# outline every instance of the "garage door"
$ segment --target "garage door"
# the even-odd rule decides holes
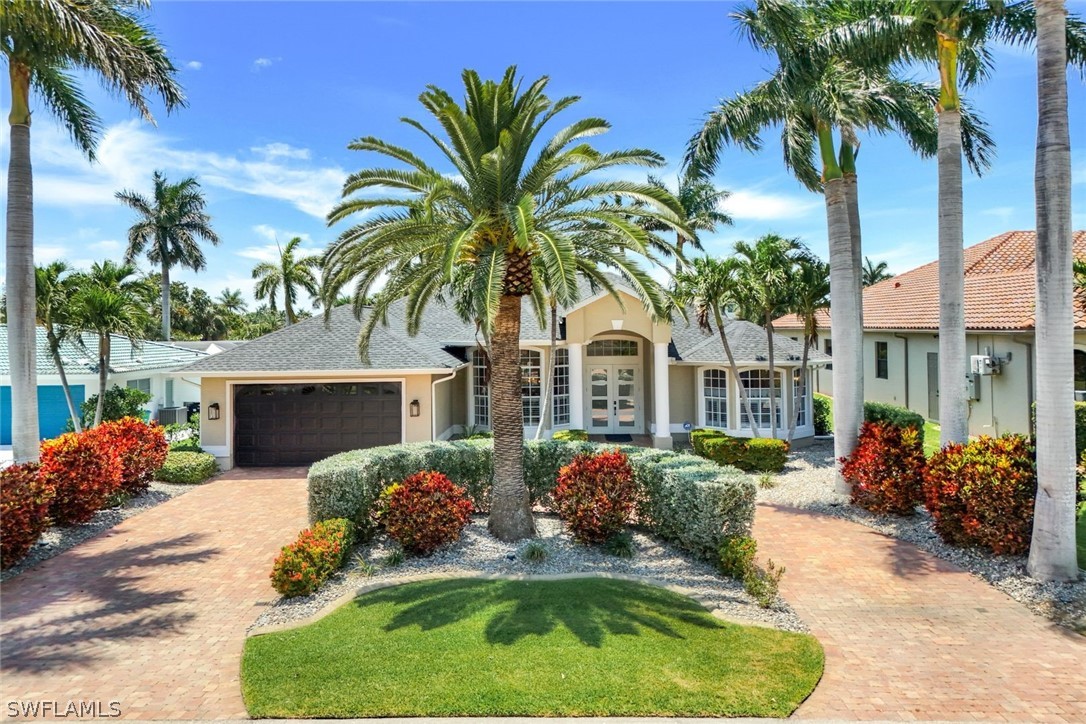
[[[265,385],[242,385],[235,389],[235,464],[242,466],[279,466],[306,465],[340,452],[401,442],[402,394],[400,382],[370,383]]]
[[[51,439],[63,433],[70,420],[69,410],[62,386],[40,385],[38,389],[39,432],[41,439]],[[0,386],[0,445],[12,445],[12,425],[11,386]],[[85,385],[70,385],[73,402],[77,410],[85,398]]]

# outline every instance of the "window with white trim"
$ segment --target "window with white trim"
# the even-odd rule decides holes
[[[151,394],[151,378],[141,378],[139,379],[134,379],[128,380],[126,384],[128,388],[137,389],[147,394]]]
[[[810,391],[810,374],[797,368],[793,370],[793,390],[794,394],[793,403],[798,409],[797,427],[808,425],[807,418],[807,402]]]
[[[728,428],[727,374],[725,370],[719,369],[708,369],[703,371],[703,400],[706,426],[716,428]]]
[[[472,353],[472,380],[474,425],[482,427],[489,427],[490,423],[489,392],[489,375],[486,355],[480,349],[474,349]]]
[[[755,421],[759,429],[771,427],[775,415],[776,428],[781,429],[781,410],[782,380],[780,371],[774,373],[775,378],[774,391],[774,406],[770,406],[770,371],[766,369],[756,369],[739,372],[741,381],[746,386],[747,394]],[[745,406],[741,406],[742,427],[747,428],[751,427]]]
[[[525,425],[536,425],[540,422],[542,399],[542,357],[540,352],[533,350],[521,350],[520,355],[523,417]]]
[[[593,341],[588,344],[586,352],[587,356],[592,357],[638,356],[638,344],[636,340],[622,339],[602,339]]]
[[[569,353],[567,348],[558,348],[554,350],[555,356],[554,365],[552,410],[552,422],[554,426],[568,425],[570,421],[570,402]]]

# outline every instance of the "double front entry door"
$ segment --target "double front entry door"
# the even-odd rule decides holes
[[[621,364],[600,364],[589,366],[588,385],[589,412],[588,429],[589,434],[634,434],[642,432],[639,390],[640,369],[637,365]]]

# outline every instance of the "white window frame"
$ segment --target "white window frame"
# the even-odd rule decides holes
[[[552,428],[566,427],[570,425],[572,406],[570,368],[570,357],[568,347],[556,347],[551,352],[554,356],[551,403],[551,416]],[[560,388],[559,383],[561,379],[564,383],[564,392],[559,392]],[[560,413],[560,407],[564,409],[564,413]]]
[[[751,367],[740,370],[736,384],[745,384],[747,397],[757,419],[759,431],[771,429],[771,418],[767,417],[764,411],[769,402],[768,387],[751,388],[749,377],[750,373],[767,373],[779,376],[780,380],[776,385],[775,410],[770,410],[768,415],[776,414],[776,427],[779,432],[782,428],[782,422],[784,418],[784,402],[788,393],[784,386],[785,377],[779,369],[772,370],[767,367]],[[744,430],[752,430],[751,422],[747,417],[745,406],[740,405],[739,414],[740,428]],[[764,389],[768,393],[764,396],[752,394],[756,389],[760,391]]]
[[[731,391],[734,382],[728,370],[721,367],[702,367],[697,369],[699,397],[699,426],[708,428],[724,430],[729,429]],[[722,373],[724,380],[723,397],[717,396],[710,398],[706,393],[705,376],[711,372]],[[711,424],[708,406],[709,399],[718,400],[722,403],[723,426]]]

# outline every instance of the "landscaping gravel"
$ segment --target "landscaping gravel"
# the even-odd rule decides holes
[[[934,531],[929,513],[921,507],[913,517],[878,516],[848,503],[848,497],[836,493],[834,489],[833,445],[831,440],[817,440],[812,446],[794,451],[784,472],[772,477],[773,487],[758,487],[758,502],[792,506],[812,510],[852,521],[913,544],[938,557],[951,562],[981,578],[1045,618],[1080,631],[1086,631],[1086,576],[1071,584],[1040,583],[1026,575],[1026,556],[997,556],[981,550],[961,548],[944,543]]]
[[[92,520],[84,524],[68,527],[53,527],[46,530],[38,541],[18,564],[0,572],[0,581],[4,581],[34,566],[102,533],[122,521],[189,491],[196,486],[191,485],[171,484],[153,481],[147,491],[131,499],[121,506],[98,511]]]
[[[281,600],[263,612],[251,627],[249,631],[308,618],[364,585],[425,575],[610,573],[643,577],[668,585],[680,587],[725,618],[736,622],[763,625],[791,631],[807,631],[806,627],[782,599],[778,598],[773,608],[763,609],[745,592],[741,583],[721,576],[710,564],[693,558],[643,532],[633,531],[635,552],[632,558],[620,558],[595,548],[574,543],[555,516],[536,515],[537,540],[549,553],[544,561],[530,563],[523,554],[530,541],[511,544],[498,541],[487,532],[485,516],[476,516],[464,530],[459,541],[424,558],[407,558],[397,565],[387,565],[386,560],[398,547],[385,536],[379,536],[370,544],[358,547],[357,552],[346,568],[331,579],[314,595]]]

